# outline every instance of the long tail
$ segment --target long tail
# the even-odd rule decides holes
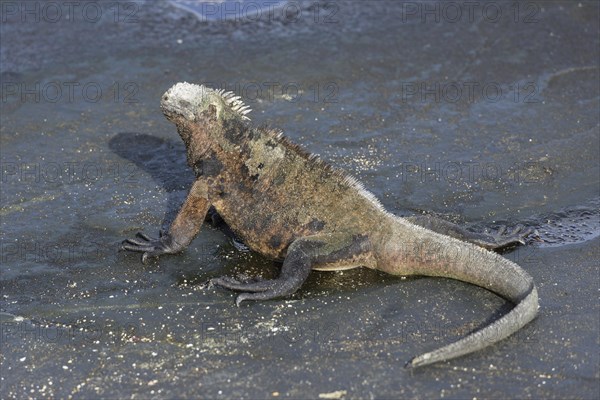
[[[418,241],[421,246],[421,259],[415,258],[410,273],[420,275],[445,277],[467,282],[487,289],[517,304],[510,312],[486,327],[456,342],[413,358],[407,363],[406,368],[413,368],[461,356],[481,349],[505,338],[516,332],[536,317],[539,308],[537,291],[531,276],[516,264],[497,254],[473,245],[417,227],[419,233],[412,239]],[[411,223],[411,230],[414,234],[414,227]]]

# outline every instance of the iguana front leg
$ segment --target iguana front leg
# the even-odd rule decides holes
[[[150,237],[140,232],[137,233],[136,238],[128,239],[122,242],[121,249],[138,252],[142,252],[142,262],[146,263],[148,257],[155,257],[165,254],[173,254],[184,250],[198,233],[210,207],[210,204],[207,198],[205,184],[200,181],[196,181],[190,190],[189,194],[175,219],[169,229],[168,234],[161,231],[158,239]]]
[[[305,281],[312,269],[334,270],[371,264],[372,260],[370,249],[370,243],[367,237],[363,235],[315,235],[296,239],[289,247],[279,277],[273,280],[267,280],[255,282],[241,282],[229,277],[222,277],[211,280],[212,284],[231,290],[246,292],[237,296],[236,303],[238,307],[244,300],[265,300],[290,295],[297,291]]]
[[[457,225],[439,218],[429,215],[418,215],[404,218],[412,223],[441,234],[453,237],[463,241],[470,242],[484,248],[491,250],[498,250],[510,246],[520,244],[525,244],[525,238],[536,231],[532,228],[526,228],[522,225],[518,225],[507,233],[506,227],[502,227],[495,233],[491,234],[471,232]]]

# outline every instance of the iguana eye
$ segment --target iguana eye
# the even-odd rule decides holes
[[[166,94],[163,98],[163,100],[167,101],[168,100],[168,96]]]

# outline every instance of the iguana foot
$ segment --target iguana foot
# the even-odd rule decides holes
[[[210,285],[215,285],[227,289],[236,291],[255,292],[264,291],[270,288],[274,284],[270,284],[274,280],[260,280],[256,279],[251,281],[244,281],[234,278],[226,276],[215,278],[210,280]]]
[[[224,220],[222,218],[213,206],[211,206],[207,212],[206,216],[205,217],[204,222],[209,224],[213,227],[218,228],[225,224]]]
[[[503,225],[495,233],[483,234],[479,238],[474,238],[473,243],[477,244],[485,248],[492,250],[496,250],[519,244],[525,245],[527,237],[533,234],[538,235],[537,231],[531,227],[526,227],[520,224],[513,228],[510,232],[507,233],[507,227]]]
[[[266,280],[251,282],[242,282],[230,277],[221,277],[210,280],[211,285],[215,285],[230,290],[245,292],[236,297],[236,305],[239,306],[244,300],[266,300],[289,295],[294,293],[301,285],[303,281],[299,283],[298,279],[284,279],[280,278],[271,280]]]
[[[214,228],[220,229],[231,241],[231,244],[239,251],[248,253],[249,249],[243,242],[231,229],[222,218],[218,213],[215,208],[211,206],[208,211],[206,216],[204,222],[211,225]]]
[[[179,252],[184,247],[179,245],[175,242],[170,234],[165,233],[161,230],[159,233],[159,238],[157,239],[148,236],[141,232],[137,233],[135,238],[124,240],[121,245],[121,250],[125,250],[137,252],[142,252],[142,262],[146,264],[148,257],[157,257],[164,254],[173,254]]]
[[[525,238],[533,234],[537,235],[537,231],[533,228],[526,228],[522,225],[518,225],[512,230],[508,234],[506,226],[501,226],[497,232],[493,233],[479,233],[469,231],[455,224],[431,215],[420,215],[404,218],[408,221],[438,233],[456,238],[465,241],[473,243],[489,250],[500,250],[506,247],[521,244],[526,244]]]

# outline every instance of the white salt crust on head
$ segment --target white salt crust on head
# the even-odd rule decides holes
[[[191,120],[195,120],[194,111],[199,109],[203,102],[204,98],[210,94],[215,94],[221,97],[224,103],[228,105],[233,111],[239,114],[242,119],[249,120],[248,113],[252,111],[248,106],[244,104],[240,97],[229,91],[225,91],[221,89],[215,90],[202,85],[193,84],[185,82],[181,82],[176,84],[166,91],[161,100],[161,106],[168,111],[180,113]]]

